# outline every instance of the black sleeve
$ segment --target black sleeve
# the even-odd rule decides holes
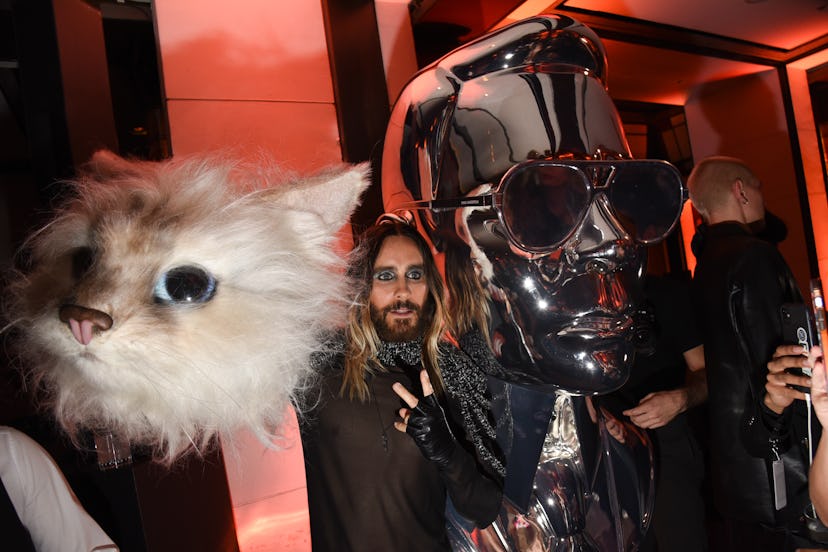
[[[702,340],[690,294],[690,280],[676,278],[664,278],[666,284],[661,292],[661,296],[654,301],[657,319],[664,322],[661,326],[666,338],[674,345],[676,351],[683,353],[702,344]]]
[[[469,452],[471,448],[468,442],[462,439],[466,434],[461,424],[457,424],[456,405],[451,404],[447,414],[433,394],[420,400],[420,404],[412,410],[408,422],[407,432],[414,440],[425,457],[434,463],[438,468],[454,507],[460,515],[482,527],[489,525],[499,513],[502,495],[502,487],[498,478],[491,477],[473,453]]]
[[[490,476],[479,464],[474,456],[465,450],[464,446],[457,446],[447,466],[441,469],[441,474],[445,482],[450,497],[456,509],[462,516],[475,522],[477,526],[482,528],[491,524],[496,518],[501,508],[502,496],[502,485],[500,478]]]
[[[746,406],[742,424],[742,435],[746,449],[755,457],[770,458],[772,442],[783,444],[789,431],[790,417],[786,412],[778,415],[764,406],[765,388],[768,373],[767,364],[771,359],[776,348],[781,342],[781,325],[779,307],[786,301],[802,300],[788,267],[776,249],[769,245],[767,249],[755,250],[747,257],[737,273],[730,308],[731,321],[737,329],[740,352],[748,372],[749,391],[746,395]]]

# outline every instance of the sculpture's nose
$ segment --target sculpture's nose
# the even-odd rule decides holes
[[[70,304],[59,307],[59,317],[61,321],[68,324],[71,331],[76,340],[83,345],[87,345],[91,342],[95,332],[100,332],[108,330],[112,327],[113,323],[111,316],[101,311],[77,305]]]
[[[609,201],[604,193],[598,193],[593,199],[588,211],[576,233],[578,247],[583,251],[597,249],[609,243],[616,243],[620,241],[632,242],[632,239],[621,220],[619,220],[615,212],[610,206]]]
[[[604,194],[600,193],[594,199],[576,232],[562,247],[562,260],[579,272],[602,274],[611,274],[635,258],[637,249],[634,241],[611,209]]]

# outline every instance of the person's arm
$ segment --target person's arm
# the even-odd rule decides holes
[[[766,247],[754,246],[741,262],[734,280],[731,307],[732,322],[737,332],[737,342],[733,344],[739,354],[739,363],[737,367],[744,370],[745,384],[745,412],[742,418],[741,440],[748,453],[759,458],[771,458],[788,450],[792,443],[788,437],[790,430],[790,409],[784,407],[781,412],[769,407],[766,385],[770,371],[789,360],[778,361],[774,355],[782,340],[780,307],[784,302],[794,300],[798,295],[792,275],[777,250],[770,245]]]
[[[688,368],[687,377],[685,387],[687,398],[687,403],[686,410],[707,401],[707,383],[703,344],[682,353]]]
[[[766,382],[757,409],[756,421],[746,426],[744,433],[746,447],[753,456],[766,458],[770,454],[778,454],[788,449],[792,443],[790,437],[792,413],[790,407],[794,400],[806,400],[806,393],[789,386],[794,385],[806,389],[811,387],[811,378],[786,371],[791,368],[811,367],[811,361],[805,356],[801,345],[779,345],[774,351],[771,359],[767,364]]]
[[[117,547],[81,505],[51,456],[35,441],[23,433],[12,428],[4,427],[0,429],[2,439],[0,458],[0,475],[20,520],[29,532],[37,550],[44,552],[63,552],[118,551]]]
[[[828,522],[828,447],[827,438],[823,435],[820,440],[809,474],[809,493],[817,515],[823,523]],[[828,377],[826,377],[826,368],[821,349],[817,347],[813,347],[810,352],[809,358],[813,365],[811,392],[813,409],[824,429],[828,424]]]
[[[676,389],[651,393],[642,398],[638,405],[623,412],[636,426],[647,429],[653,429],[664,426],[675,418],[679,414],[703,402],[707,396],[707,388],[703,346],[699,345],[684,352],[683,356],[687,367],[687,376],[685,385]]]
[[[496,481],[483,472],[474,456],[465,450],[451,432],[444,410],[437,401],[426,371],[422,370],[420,375],[424,398],[421,402],[400,383],[394,384],[393,389],[405,402],[409,407],[401,409],[399,413],[402,421],[395,422],[395,428],[410,435],[418,446],[425,457],[437,465],[453,504],[457,511],[464,517],[473,521],[480,527],[486,527],[495,520],[500,510],[502,498],[502,488]]]

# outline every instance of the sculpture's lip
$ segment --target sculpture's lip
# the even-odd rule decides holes
[[[633,325],[633,321],[631,317],[627,316],[618,316],[614,317],[606,316],[584,316],[575,320],[569,325],[561,329],[556,333],[556,337],[568,337],[601,338],[619,334],[631,329]]]

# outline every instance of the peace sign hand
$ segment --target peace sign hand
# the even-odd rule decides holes
[[[423,399],[419,400],[400,383],[395,383],[392,387],[393,391],[411,408],[402,408],[399,412],[402,421],[395,422],[395,428],[410,435],[426,458],[436,463],[439,467],[444,468],[448,466],[457,445],[456,441],[448,425],[445,414],[433,393],[433,388],[426,371],[422,370],[419,375],[424,395]]]

